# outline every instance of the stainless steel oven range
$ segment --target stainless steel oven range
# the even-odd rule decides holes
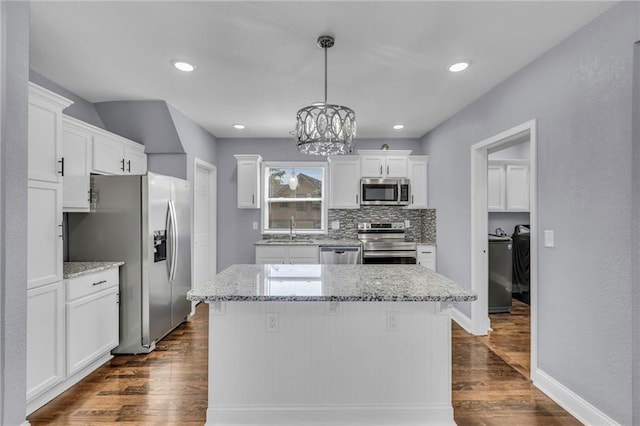
[[[385,223],[358,223],[358,238],[361,242],[363,247],[362,260],[362,264],[416,264],[417,256],[417,250],[416,243],[405,236],[405,227],[403,222],[389,222]]]

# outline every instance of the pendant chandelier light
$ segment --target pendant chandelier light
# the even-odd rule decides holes
[[[334,38],[324,34],[317,39],[318,46],[324,49],[324,103],[317,103],[300,109],[297,113],[297,123],[295,133],[298,152],[314,155],[338,155],[351,153],[353,149],[352,143],[356,136],[357,129],[354,111],[348,107],[327,103],[327,50],[334,45]]]

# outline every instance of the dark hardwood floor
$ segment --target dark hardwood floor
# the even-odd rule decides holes
[[[117,356],[72,388],[28,417],[31,425],[102,425],[116,423],[127,425],[203,425],[207,404],[207,330],[208,314],[207,305],[200,303],[194,317],[160,342],[155,351],[147,355]],[[452,371],[453,404],[457,425],[580,425],[575,419],[534,387],[528,379],[528,347],[529,343],[528,308],[515,305],[513,315],[492,316],[493,333],[486,337],[475,337],[453,324]]]

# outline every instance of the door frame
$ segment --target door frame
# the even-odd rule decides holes
[[[197,257],[196,252],[195,238],[196,232],[196,205],[197,195],[196,191],[197,185],[198,168],[205,169],[209,172],[209,242],[209,255],[212,260],[209,264],[209,272],[217,273],[217,166],[198,158],[194,158],[193,181],[193,199],[192,230],[192,286],[195,281],[197,267],[196,262]],[[192,314],[195,313],[195,307],[196,303],[192,301]]]
[[[512,146],[525,141],[527,137],[530,141],[529,156],[530,177],[529,181],[530,203],[530,223],[533,229],[530,239],[530,265],[531,363],[530,378],[535,381],[535,373],[537,369],[538,349],[537,345],[538,337],[538,306],[537,302],[538,288],[538,248],[537,171],[537,123],[535,118],[531,120],[472,145],[470,149],[471,177],[471,289],[478,294],[478,300],[471,303],[471,332],[475,335],[486,335],[490,328],[488,309],[488,212],[487,200],[488,184],[487,170],[489,153]]]

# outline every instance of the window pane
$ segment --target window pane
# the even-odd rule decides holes
[[[319,167],[296,168],[284,167],[268,167],[269,181],[269,198],[322,198],[322,178],[323,170]],[[295,172],[298,182],[296,189],[291,189],[289,185],[290,179]]]
[[[322,210],[320,201],[304,201],[287,203],[272,202],[268,204],[269,212],[269,229],[289,229],[290,219],[293,216],[296,222],[296,229],[321,229],[321,218]],[[282,206],[286,203],[286,207]]]

